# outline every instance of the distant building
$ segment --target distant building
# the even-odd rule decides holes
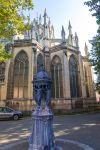
[[[88,49],[86,43],[84,48],[85,52],[85,56],[82,56],[80,51],[77,33],[76,32],[74,36],[72,33],[72,27],[70,21],[68,28],[69,34],[66,40],[66,35],[64,27],[62,25],[61,35],[61,39],[55,38],[54,29],[53,25],[51,25],[51,21],[47,18],[47,14],[45,9],[43,21],[41,15],[38,19],[34,19],[31,26],[31,30],[26,32],[24,35],[18,35],[14,36],[12,49],[8,50],[13,54],[13,58],[9,60],[5,63],[0,63],[0,102],[5,102],[5,103],[24,110],[29,110],[33,108],[34,102],[33,100],[34,92],[32,85],[32,81],[33,77],[37,72],[40,64],[45,63],[46,69],[51,77],[53,82],[52,87],[52,97],[55,103],[57,102],[60,103],[60,108],[64,108],[61,106],[64,101],[69,104],[68,109],[71,109],[71,103],[75,103],[76,100],[80,100],[83,98],[91,97],[95,97],[95,92],[94,92],[92,76],[91,71],[91,64],[88,58]],[[46,57],[44,61],[44,59],[43,50]]]

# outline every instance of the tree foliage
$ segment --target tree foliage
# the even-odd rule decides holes
[[[13,36],[17,33],[19,33],[23,32],[28,29],[30,28],[29,24],[25,24],[25,22],[27,19],[28,18],[24,16],[24,11],[29,10],[33,8],[33,5],[32,0],[0,0],[0,39],[9,39],[11,41]],[[7,56],[8,56],[9,59],[9,57],[11,55],[7,54],[6,53],[8,52],[5,52],[4,47],[3,45],[0,45],[0,62],[1,60],[5,60],[4,58],[6,58],[7,60]],[[6,54],[5,56],[4,54],[5,54]]]
[[[3,62],[7,60],[12,57],[12,55],[5,51],[5,44],[3,43],[1,44],[0,45],[0,62]]]
[[[96,72],[98,78],[97,81],[97,90],[98,88],[100,92],[100,0],[92,0],[85,2],[85,6],[86,4],[90,9],[88,10],[92,12],[92,16],[95,16],[96,17],[96,21],[98,25],[98,29],[95,37],[93,37],[93,38],[90,42],[92,45],[92,49],[90,53],[91,59],[91,61],[94,67],[95,71],[95,74]]]
[[[28,10],[32,8],[33,4],[32,6],[32,0],[0,0],[0,38],[11,38],[15,33],[20,32],[21,32],[26,29],[27,25],[26,27],[24,23],[25,17],[23,13],[24,10],[28,9]]]

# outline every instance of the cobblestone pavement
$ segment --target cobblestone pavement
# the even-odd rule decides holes
[[[100,150],[100,133],[99,135],[100,129],[100,113],[96,114],[94,114],[74,115],[54,117],[54,125],[55,137],[59,139],[63,139],[75,142],[75,146],[77,147],[77,144],[83,144],[85,148],[89,148],[87,149],[85,150],[89,150],[90,147],[91,148],[94,150]],[[2,150],[1,148],[5,146],[7,147],[9,144],[13,144],[17,142],[17,141],[21,141],[28,138],[31,132],[32,123],[32,119],[30,118],[26,118],[18,121],[0,121],[0,150]],[[72,146],[71,149],[67,149],[69,150],[73,150],[73,144],[69,143],[69,146]],[[75,147],[74,146],[74,150],[77,150],[79,149],[75,149]],[[67,145],[68,147],[68,142]],[[17,150],[19,149],[14,149]],[[27,146],[27,143],[26,144]],[[63,145],[64,147],[64,144]]]

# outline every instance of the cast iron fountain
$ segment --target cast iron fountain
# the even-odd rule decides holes
[[[40,65],[39,71],[38,72],[33,79],[33,88],[35,92],[36,109],[35,110],[32,115],[32,116],[34,120],[33,128],[32,129],[32,133],[29,139],[29,149],[27,150],[61,150],[61,148],[55,145],[55,141],[53,129],[53,114],[50,107],[51,103],[51,83],[52,85],[51,79],[48,75],[48,74],[45,70],[43,65]],[[45,101],[45,105],[43,105],[43,101]]]
[[[49,49],[47,45],[48,41],[48,36],[47,23],[46,19],[48,18],[46,11],[46,9],[45,8],[44,15],[44,38],[43,36],[44,42],[44,46],[43,50],[44,58],[44,63],[39,64],[39,70],[35,76],[34,75],[33,82],[33,88],[35,96],[36,106],[36,108],[32,115],[32,116],[34,120],[33,128],[32,129],[32,133],[29,139],[29,149],[27,150],[59,150],[62,149],[57,146],[55,146],[55,141],[53,129],[53,114],[50,107],[51,103],[51,83],[52,85],[51,79],[48,74],[46,70],[45,71],[45,66],[49,63],[48,58],[50,58],[49,53]],[[43,103],[43,102],[45,102],[44,106]]]

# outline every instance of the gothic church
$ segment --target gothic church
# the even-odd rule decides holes
[[[26,111],[32,110],[35,104],[34,99],[34,91],[32,85],[33,76],[37,73],[40,64],[44,63],[47,71],[51,77],[53,82],[52,85],[52,99],[55,104],[55,108],[62,109],[72,109],[72,103],[75,104],[78,100],[82,101],[82,98],[86,98],[86,99],[95,97],[95,92],[94,92],[92,75],[91,70],[91,65],[88,58],[88,49],[86,43],[84,48],[85,52],[85,56],[82,56],[79,47],[79,43],[77,34],[76,32],[74,36],[72,33],[72,27],[70,21],[68,28],[69,34],[67,38],[65,38],[65,30],[63,26],[61,32],[61,39],[55,38],[54,28],[47,16],[46,10],[45,8],[44,14],[42,19],[41,14],[38,19],[34,19],[31,24],[31,30],[26,32],[22,35],[18,35],[14,36],[12,48],[9,49],[9,52],[13,54],[13,58],[4,63],[0,63],[0,104],[4,104]]]

